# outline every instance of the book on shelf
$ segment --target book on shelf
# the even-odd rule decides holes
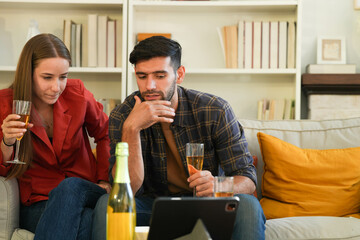
[[[356,65],[354,64],[308,64],[306,67],[306,73],[317,74],[355,74],[356,72]]]
[[[109,67],[115,67],[116,65],[116,24],[117,24],[116,20],[109,20],[107,23],[107,30],[108,28],[107,35],[107,57],[106,66]]]
[[[72,62],[71,66],[74,67],[76,66],[76,35],[76,24],[73,22],[72,21],[71,28],[71,33],[70,40],[71,38],[70,45],[70,53]]]
[[[149,38],[153,36],[161,36],[171,39],[171,33],[138,33],[136,38],[136,42],[139,42],[147,38]]]
[[[268,69],[269,67],[269,50],[270,36],[269,27],[270,23],[268,21],[264,21],[263,23],[262,21],[262,41],[261,52],[262,50],[261,67],[263,69]]]
[[[98,15],[96,14],[89,14],[88,17],[88,33],[87,37],[88,41],[87,40],[88,46],[87,50],[88,56],[88,67],[97,67],[98,57],[98,30]]]
[[[108,16],[104,15],[100,15],[99,17],[98,15],[98,22],[97,39],[98,37],[97,44],[98,42],[97,51],[97,67],[106,67],[107,55],[107,28]]]
[[[253,25],[251,21],[246,21],[245,24],[245,28],[244,33],[245,31],[244,50],[244,68],[248,69],[252,68],[252,55],[253,45]]]
[[[219,37],[220,45],[223,55],[224,62],[226,62],[225,49],[225,42],[224,44],[225,35],[224,37],[225,33],[223,27],[217,27],[216,29]],[[226,63],[225,64],[226,66]]]
[[[279,22],[275,21],[271,21],[273,22],[270,22],[270,68],[278,68],[279,50],[279,31],[278,33],[279,27]]]
[[[295,68],[295,64],[296,48],[296,24],[294,21],[290,21],[289,23],[288,21],[288,40],[287,59],[287,68]]]
[[[223,51],[225,62],[227,68],[235,68],[256,69],[278,69],[295,68],[296,44],[296,22],[292,21],[249,21],[239,20],[237,26],[230,25],[217,28],[219,36],[221,47]],[[236,50],[233,49],[237,49],[237,64],[235,61]],[[236,37],[235,33],[237,28],[237,42],[235,41]]]
[[[279,54],[278,52],[279,57],[278,62],[278,68],[285,69],[287,66],[287,50],[288,44],[287,46],[288,30],[288,26],[286,21],[280,21],[278,27],[279,25],[279,31],[278,48]]]
[[[82,30],[82,24],[76,24],[76,29],[75,46],[75,66],[77,67],[81,67],[82,65]]]
[[[260,69],[261,67],[261,38],[262,28],[261,30],[262,24],[260,21],[256,21],[254,22],[253,23],[253,45],[253,54],[252,61],[253,59],[252,68],[256,69]]]
[[[225,67],[228,68],[238,68],[238,26],[236,25],[228,25],[217,29],[221,46],[223,54],[225,61]]]
[[[74,21],[66,19],[65,21],[64,19],[63,37],[63,41],[70,53],[71,59],[71,66],[74,67],[81,67],[82,43],[82,24],[75,23]]]
[[[238,44],[238,38],[237,25],[231,25],[229,26],[224,26],[225,36],[225,47],[226,63],[226,67],[229,68],[238,68],[238,48],[237,50]]]
[[[266,98],[258,101],[258,108],[257,119],[260,120],[277,120],[290,119],[294,119],[295,115],[294,116],[295,110],[295,101],[290,99],[266,99]]]
[[[244,69],[244,23],[245,25],[244,21],[239,21],[238,24],[238,68],[242,69],[243,67]]]
[[[88,23],[89,22],[85,21],[82,23],[81,44],[81,67],[88,67]]]
[[[116,38],[115,36],[116,54],[115,52],[116,58],[115,67],[122,67],[122,26],[121,21],[118,21],[117,19],[116,24]]]
[[[69,19],[65,19],[63,23],[63,41],[68,50],[70,51],[71,39],[71,26],[73,22],[73,21]]]

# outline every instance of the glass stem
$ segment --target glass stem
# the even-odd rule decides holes
[[[18,157],[20,144],[20,140],[16,140],[16,150],[15,154],[14,161],[19,161]]]

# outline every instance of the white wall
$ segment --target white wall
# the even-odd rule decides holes
[[[346,63],[357,64],[357,72],[360,72],[360,10],[355,10],[353,6],[353,0],[301,0],[303,4],[302,21],[303,19],[302,32],[302,72],[305,72],[305,68],[307,64],[316,63],[317,40],[317,36],[321,35],[338,36],[344,36],[346,39]]]

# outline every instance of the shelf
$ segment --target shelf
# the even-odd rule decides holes
[[[122,73],[122,68],[108,68],[104,67],[100,68],[90,67],[70,67],[69,70],[69,72],[80,73]]]
[[[89,0],[85,1],[81,0],[34,0],[36,1],[28,0],[7,0],[9,1],[0,0],[0,7],[5,6],[10,9],[26,8],[33,9],[45,9],[52,8],[68,10],[77,10],[82,9],[82,10],[86,9],[91,10],[89,9],[96,10],[112,10],[115,8],[121,8],[123,5],[123,0],[104,0],[100,1],[96,0]]]
[[[245,12],[259,12],[263,11],[270,12],[274,11],[277,12],[281,11],[290,12],[295,12],[298,5],[298,1],[288,1],[133,1],[129,4],[133,5],[136,10],[143,11],[181,11],[179,12],[188,11],[195,11],[218,12],[223,11],[232,12],[236,12],[240,11]]]
[[[15,72],[16,68],[16,66],[0,66],[0,72]]]
[[[306,94],[315,94],[313,93],[320,94],[360,94],[360,74],[302,74],[302,87]]]
[[[107,68],[103,67],[101,68],[79,67],[70,67],[69,70],[69,72],[74,73],[105,73],[103,74],[110,73],[122,73],[122,68]],[[0,72],[15,72],[16,68],[15,66],[0,66]]]
[[[295,75],[296,73],[296,69],[233,69],[219,68],[215,69],[195,68],[190,68],[186,69],[186,74],[205,74],[203,75],[210,74],[231,74],[235,75],[238,74],[259,75],[263,74],[270,75]]]

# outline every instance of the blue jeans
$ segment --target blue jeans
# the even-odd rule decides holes
[[[105,190],[93,183],[79,178],[71,177],[65,179],[55,188],[49,193],[49,200],[39,202],[27,207],[22,206],[21,211],[21,222],[21,226],[35,233],[35,237],[34,240],[73,240],[77,239],[82,240],[87,240],[91,239],[92,220],[94,208],[100,196],[106,193]]]
[[[265,223],[266,219],[263,213],[263,211],[259,202],[254,196],[245,194],[239,194],[237,195],[240,199],[239,206],[237,211],[237,215],[234,226],[232,237],[233,240],[265,240]],[[105,193],[98,201],[94,211],[93,220],[93,229],[92,240],[101,240],[106,239],[106,215],[107,203],[109,195]],[[137,226],[148,226],[149,224],[152,210],[152,206],[155,199],[148,197],[136,197]]]

